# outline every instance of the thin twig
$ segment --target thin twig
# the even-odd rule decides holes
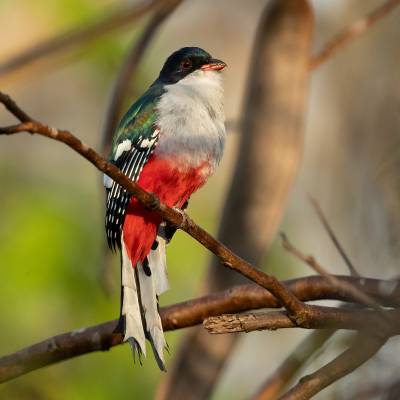
[[[352,41],[365,32],[379,21],[390,13],[394,8],[400,4],[400,0],[387,0],[369,14],[358,20],[338,34],[326,44],[324,48],[315,56],[313,58],[310,63],[310,68],[314,69],[330,59],[341,49],[347,45]]]
[[[282,242],[284,249],[309,266],[317,272],[331,281],[333,285],[340,286],[342,290],[351,293],[360,303],[373,308],[377,311],[381,311],[380,305],[373,299],[367,295],[361,290],[346,282],[341,282],[337,280],[335,276],[332,275],[328,272],[317,262],[313,256],[307,256],[304,254],[291,243],[290,242],[285,234],[281,233]]]
[[[0,76],[2,76],[20,69],[33,62],[43,58],[48,57],[59,51],[75,45],[81,45],[97,38],[113,30],[129,24],[164,4],[167,0],[148,0],[140,3],[121,8],[120,10],[111,13],[106,13],[107,16],[100,20],[92,23],[87,23],[82,27],[69,30],[34,46],[11,58],[0,64]]]
[[[319,204],[313,197],[308,197],[323,226],[327,232],[333,243],[345,262],[349,270],[351,276],[360,276],[356,269],[344,250],[337,237],[334,233]]]
[[[144,190],[124,174],[114,165],[109,162],[67,130],[59,130],[36,121],[28,121],[17,125],[0,128],[0,134],[12,134],[25,131],[34,134],[38,134],[62,142],[81,155],[108,176],[127,190],[144,206],[158,213],[167,221],[178,228],[183,230],[216,255],[221,261],[224,266],[242,274],[242,275],[270,291],[288,311],[290,316],[296,320],[300,325],[306,317],[309,307],[300,301],[283,285],[274,277],[266,274],[239,257],[199,226],[182,211],[171,208],[161,203],[155,195]],[[8,96],[0,95],[0,101],[8,108],[11,100]],[[12,102],[13,107],[20,110],[16,103]],[[22,115],[18,112],[13,113],[18,118]]]
[[[355,339],[353,345],[328,364],[311,374],[302,378],[299,383],[281,397],[280,400],[304,400],[309,399],[316,394],[331,384],[344,376],[348,375],[376,354],[379,350],[386,342],[388,338],[373,336],[366,336],[362,334],[358,334]]]
[[[86,328],[80,329],[50,338],[9,355],[0,358],[0,383],[12,379],[36,369],[81,355],[96,351],[104,351],[122,343],[122,336],[114,333],[118,321],[116,320]],[[205,318],[222,314],[265,308],[276,308],[280,306],[276,299],[273,295],[256,284],[249,284],[234,287],[228,290],[170,306],[161,308],[160,312],[164,330],[174,330],[196,325],[201,323]],[[344,297],[327,279],[321,276],[313,276],[286,281],[284,285],[303,301],[308,301],[324,299],[338,299],[350,302],[354,299]],[[368,294],[380,300],[384,305],[393,306],[400,306],[400,284],[390,292],[381,290],[388,282],[372,279],[361,279],[343,276],[336,278],[364,288]],[[284,316],[287,322],[288,317]]]
[[[26,112],[19,108],[19,107],[11,97],[4,93],[0,92],[0,101],[10,113],[14,115],[18,120],[22,122],[26,122],[33,121],[33,120]],[[12,129],[9,131],[12,133],[11,131]]]

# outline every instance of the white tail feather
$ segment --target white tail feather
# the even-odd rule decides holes
[[[128,341],[133,338],[136,341],[144,355],[146,354],[145,335],[143,327],[138,294],[134,272],[131,262],[128,256],[122,234],[121,242],[122,246],[122,281],[123,291],[122,310],[122,314],[125,318],[125,332],[124,341]]]
[[[154,282],[155,286],[156,294],[159,295],[163,293],[169,289],[169,284],[168,279],[166,259],[166,240],[164,236],[164,230],[162,226],[160,226],[156,240],[157,240],[158,245],[156,249],[151,251],[148,258],[150,269],[154,275]]]
[[[152,266],[150,266],[151,276],[147,276],[141,264],[140,263],[137,267],[139,282],[140,282],[141,298],[146,326],[146,330],[149,336],[149,340],[151,341],[156,359],[161,369],[165,370],[163,351],[166,346],[166,342],[164,337],[161,320],[158,310],[158,304],[156,291],[153,277],[156,273],[155,269],[151,270]]]
[[[167,275],[165,250],[166,242],[162,234],[157,237],[158,247],[151,251],[148,257],[149,267],[151,274],[147,275],[143,267],[140,263],[133,269],[127,253],[122,234],[121,240],[122,244],[122,284],[123,288],[122,315],[125,316],[125,332],[124,341],[128,341],[135,347],[137,342],[137,344],[144,355],[146,355],[145,342],[145,336],[147,336],[152,345],[156,360],[161,370],[165,370],[165,364],[163,352],[167,344],[163,332],[161,319],[158,310],[158,295],[166,291],[169,287]],[[143,326],[145,326],[147,335],[145,334]],[[140,294],[140,302],[138,297]]]

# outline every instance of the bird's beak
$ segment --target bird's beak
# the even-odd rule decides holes
[[[220,60],[216,59],[211,59],[209,63],[202,66],[201,69],[201,70],[206,71],[219,71],[225,68],[227,65],[226,63]]]

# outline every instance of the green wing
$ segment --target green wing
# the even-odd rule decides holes
[[[118,159],[117,155],[119,145],[127,139],[131,142],[132,146],[138,146],[141,139],[150,137],[153,133],[157,116],[156,109],[156,105],[159,99],[164,92],[163,86],[159,85],[153,84],[144,95],[131,106],[121,120],[118,126],[112,142],[112,150],[109,159],[113,162],[118,165]]]
[[[131,106],[120,122],[113,140],[111,153],[109,159],[126,175],[133,181],[137,181],[141,172],[157,145],[159,132],[155,125],[157,118],[156,106],[159,99],[164,92],[163,86],[159,85],[153,84],[145,94],[136,102]],[[112,250],[120,246],[120,238],[125,216],[127,206],[131,197],[129,193],[118,184],[106,176],[105,183],[107,191],[106,221],[105,221],[108,244]]]

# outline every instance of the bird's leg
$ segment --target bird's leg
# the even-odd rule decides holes
[[[167,243],[169,243],[174,235],[177,229],[177,227],[176,226],[171,224],[167,221],[166,220],[164,230]],[[184,212],[187,208],[189,203],[189,199],[184,202],[181,208],[174,207],[174,209],[182,215],[184,221],[186,218],[186,216]]]

